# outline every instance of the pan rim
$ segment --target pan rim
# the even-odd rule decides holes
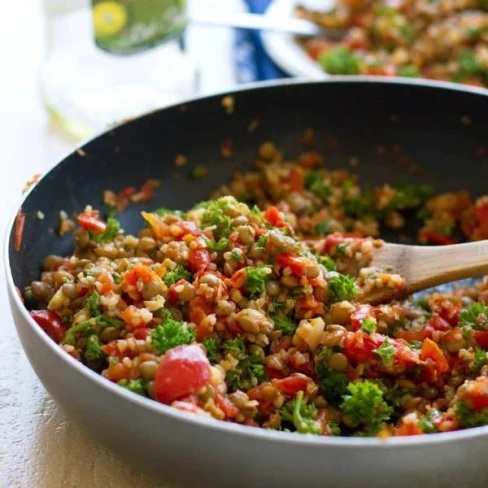
[[[104,378],[76,360],[65,352],[41,330],[25,308],[16,290],[11,269],[9,248],[17,214],[33,189],[33,187],[19,199],[7,224],[3,250],[7,292],[21,317],[29,325],[29,334],[36,334],[48,349],[69,367],[74,369],[97,387],[103,388],[122,401],[127,401],[156,415],[166,416],[182,422],[229,435],[241,436],[274,443],[280,443],[319,448],[335,447],[339,448],[385,449],[430,446],[463,440],[473,439],[488,436],[488,426],[477,427],[458,431],[416,436],[393,437],[384,439],[374,438],[332,437],[300,435],[246,426],[188,414],[154,400],[136,395]],[[122,125],[136,123],[138,119],[175,107],[207,99],[237,95],[243,92],[259,90],[263,88],[272,89],[276,87],[315,84],[364,84],[371,83],[380,84],[411,85],[449,90],[488,96],[488,90],[445,82],[426,80],[394,79],[386,79],[370,76],[345,76],[324,80],[299,80],[295,79],[252,83],[232,90],[217,92],[200,96],[160,109],[149,112],[131,120],[118,125],[85,141],[62,157],[41,177],[35,186],[40,185],[47,176],[65,161],[68,157],[94,140],[105,136]]]

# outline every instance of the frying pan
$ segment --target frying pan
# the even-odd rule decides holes
[[[38,376],[61,407],[99,438],[121,452],[126,458],[175,482],[174,486],[270,488],[364,487],[487,487],[486,450],[488,443],[488,426],[464,431],[409,438],[376,439],[348,438],[325,438],[269,431],[194,417],[133,394],[105,380],[64,353],[32,322],[15,291],[39,276],[41,259],[48,254],[66,254],[72,251],[72,238],[56,236],[59,209],[73,215],[89,204],[99,207],[103,190],[109,188],[118,191],[129,185],[140,185],[149,178],[158,178],[162,183],[149,207],[187,208],[205,198],[238,169],[247,169],[259,144],[269,139],[275,142],[289,159],[303,150],[297,142],[306,127],[315,129],[318,151],[326,150],[326,164],[331,167],[347,167],[351,156],[360,159],[353,171],[372,184],[392,181],[405,174],[414,182],[432,184],[437,191],[466,189],[477,195],[487,192],[488,162],[486,146],[488,97],[484,91],[439,83],[359,78],[349,78],[323,82],[289,82],[260,85],[233,93],[234,110],[230,113],[222,104],[224,94],[203,98],[146,115],[97,137],[61,161],[32,189],[21,205],[27,215],[21,252],[15,252],[13,222],[6,240],[5,253],[9,298],[21,342]],[[130,207],[119,219],[128,233],[141,227],[140,206]],[[209,172],[201,180],[189,180],[188,171],[197,165],[205,165]],[[224,160],[219,153],[225,140],[233,141],[233,158]],[[178,169],[173,161],[178,153],[187,156],[188,165]],[[253,132],[248,128],[255,119],[260,122]],[[46,215],[42,221],[35,216],[40,209]],[[337,141],[337,147],[326,149],[332,139]]]

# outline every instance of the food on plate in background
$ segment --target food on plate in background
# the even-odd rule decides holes
[[[296,7],[296,15],[328,28],[348,28],[347,33],[343,39],[337,41],[322,39],[305,39],[299,41],[310,56],[318,61],[328,74],[362,74],[386,76],[418,77],[457,82],[482,87],[488,86],[488,3],[484,0],[469,0],[433,2],[429,0],[392,0],[388,1],[366,0],[335,0],[335,7],[329,12],[312,11],[303,6]]]

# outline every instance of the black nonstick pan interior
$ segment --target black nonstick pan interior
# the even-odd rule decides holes
[[[255,159],[257,146],[270,139],[284,152],[286,158],[292,158],[304,150],[298,142],[305,128],[314,128],[317,151],[324,152],[327,167],[348,167],[363,180],[375,184],[394,181],[406,176],[411,182],[431,184],[436,191],[465,189],[476,195],[488,193],[488,145],[487,132],[488,96],[480,91],[398,82],[348,80],[270,85],[240,91],[232,95],[233,111],[223,106],[223,95],[201,99],[153,113],[121,126],[93,140],[59,164],[32,190],[22,207],[26,217],[22,248],[19,253],[13,250],[13,233],[10,238],[10,260],[15,283],[21,289],[38,276],[43,257],[49,254],[68,254],[73,246],[70,235],[60,238],[55,231],[59,223],[59,211],[64,210],[70,215],[80,212],[87,203],[101,209],[102,191],[109,188],[117,192],[129,185],[139,186],[151,177],[162,182],[149,208],[165,207],[185,209],[206,198],[217,187],[228,180],[235,170],[248,168]],[[134,232],[143,224],[139,214],[142,207],[134,204],[119,217],[126,232]],[[195,165],[204,165],[209,171],[202,179],[192,180],[187,175]],[[224,159],[221,155],[222,142],[232,140],[232,158]],[[180,168],[174,165],[175,157],[180,154],[187,156],[188,164]],[[350,168],[351,156],[359,159],[359,166]],[[36,215],[39,210],[46,216],[40,221]],[[338,142],[337,147],[331,148],[331,140]]]

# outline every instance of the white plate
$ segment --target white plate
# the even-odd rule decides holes
[[[293,35],[273,32],[263,32],[262,35],[263,44],[268,54],[279,67],[290,75],[314,79],[320,79],[329,78],[330,76],[322,70],[318,64],[308,56],[304,50],[294,41]],[[266,11],[266,16],[272,16],[276,18],[288,18],[292,16],[296,6],[300,3],[309,8],[326,11],[332,8],[334,0],[273,0]]]

